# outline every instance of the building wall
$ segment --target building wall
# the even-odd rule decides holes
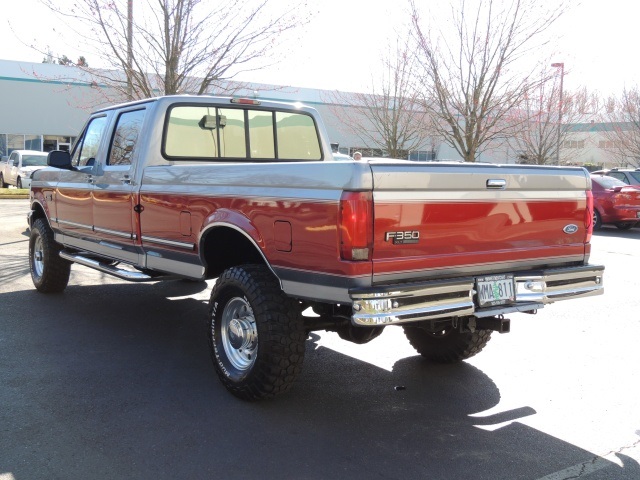
[[[83,80],[81,73],[76,68],[57,65],[46,65],[0,60],[0,103],[3,113],[0,117],[0,151],[2,155],[8,154],[12,149],[27,148],[42,150],[56,138],[62,143],[68,143],[80,132],[88,113],[100,98],[99,92],[88,82]]]
[[[79,68],[50,64],[41,64],[0,60],[0,103],[3,113],[0,117],[0,153],[5,156],[11,149],[29,147],[48,150],[57,143],[72,140],[80,131],[89,113],[104,103],[104,90],[92,83],[90,76]],[[323,118],[331,143],[339,144],[341,152],[351,154],[356,149],[376,146],[367,144],[346,125],[335,105],[335,92],[322,90],[254,84],[244,85],[236,91],[238,95],[263,99],[305,103],[317,109]],[[573,126],[565,147],[561,149],[561,163],[592,164],[605,167],[622,166],[601,145],[607,125],[590,123]],[[502,141],[489,146],[476,160],[483,162],[498,163],[517,163],[517,152],[508,146],[508,142]],[[437,160],[461,160],[461,156],[451,147],[443,143],[434,147]],[[428,146],[423,152],[422,158],[430,158],[432,147]],[[227,95],[228,87],[212,94]]]

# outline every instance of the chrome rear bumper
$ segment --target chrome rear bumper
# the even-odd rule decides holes
[[[406,323],[424,320],[462,316],[488,317],[512,312],[536,310],[556,301],[600,295],[604,293],[603,280],[604,266],[593,265],[513,273],[516,292],[514,303],[486,308],[478,308],[475,287],[476,277],[466,277],[457,279],[433,281],[422,283],[392,285],[350,290],[352,302],[352,324],[362,326],[376,326]]]

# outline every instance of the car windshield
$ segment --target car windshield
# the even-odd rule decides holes
[[[592,180],[597,183],[602,187],[606,189],[613,188],[619,186],[627,186],[627,184],[620,180],[616,178],[607,176],[597,176],[592,178]]]
[[[24,155],[22,158],[22,167],[43,166],[47,166],[47,155]]]

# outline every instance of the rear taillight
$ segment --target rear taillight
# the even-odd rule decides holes
[[[343,260],[363,261],[371,258],[373,243],[373,202],[371,192],[343,192],[340,201],[340,217],[339,221],[340,239],[340,253]]]
[[[586,199],[585,224],[586,234],[585,243],[589,243],[591,239],[593,231],[594,204],[592,191],[589,190],[585,193],[587,194]]]

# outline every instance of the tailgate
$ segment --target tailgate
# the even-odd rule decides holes
[[[403,162],[399,163],[371,163],[374,181],[374,223],[373,284],[424,279],[430,277],[445,278],[466,275],[515,271],[582,263],[588,254],[585,244],[591,217],[586,213],[588,192],[591,184],[585,169],[574,167],[548,167],[480,164]]]

